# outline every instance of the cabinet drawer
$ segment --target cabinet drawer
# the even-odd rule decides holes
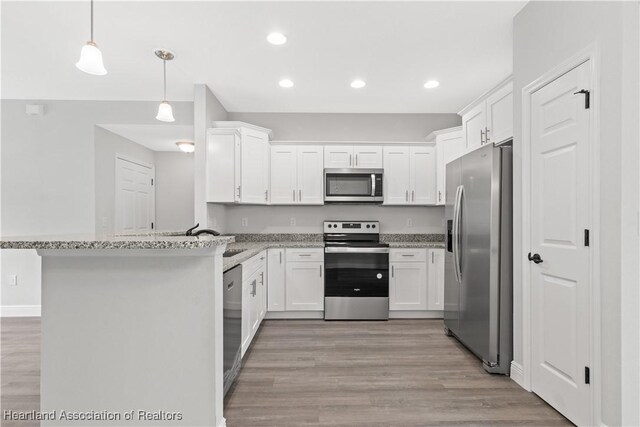
[[[241,263],[242,265],[242,270],[243,280],[249,277],[262,266],[266,257],[266,251],[263,251],[248,260]]]
[[[324,248],[287,248],[286,251],[286,262],[302,262],[306,261],[313,262],[324,262]]]
[[[390,249],[390,262],[426,262],[427,258],[427,248],[399,248],[395,249]]]

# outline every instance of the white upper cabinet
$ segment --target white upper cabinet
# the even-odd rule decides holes
[[[324,148],[324,168],[342,168],[377,169],[383,167],[383,151],[382,146],[368,145],[326,145]]]
[[[445,205],[446,176],[446,164],[464,154],[466,151],[465,143],[462,132],[462,127],[456,127],[432,132],[427,138],[427,142],[436,142],[436,205]]]
[[[487,131],[486,140],[489,142],[500,143],[513,137],[513,84],[510,80],[510,82],[498,90],[488,97],[486,103]]]
[[[384,193],[384,204],[395,205],[400,205],[409,204],[410,170],[410,163],[409,146],[384,146],[383,153],[384,174],[383,179]]]
[[[436,204],[436,150],[435,146],[419,146],[410,148],[410,169],[411,189],[410,200],[411,204],[424,205],[432,205]]]
[[[323,147],[313,145],[272,145],[271,150],[271,191],[270,204],[293,204],[322,205],[324,201],[323,192]]]
[[[513,85],[510,77],[465,108],[459,113],[462,117],[463,134],[466,150],[471,151],[487,143],[500,143],[513,137]]]
[[[384,146],[383,153],[384,175],[384,204],[389,205],[436,205],[436,150],[434,145],[409,146],[397,145]]]
[[[207,130],[207,151],[206,155],[207,175],[207,202],[225,203],[267,204],[268,199],[269,165],[269,146],[270,130],[240,122],[214,122],[215,128]]]

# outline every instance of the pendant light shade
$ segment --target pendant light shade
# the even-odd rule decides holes
[[[90,17],[91,36],[90,40],[82,48],[80,58],[76,65],[77,68],[86,73],[94,75],[104,75],[108,73],[104,66],[101,52],[95,43],[93,37],[93,0],[91,0],[91,19]]]
[[[154,52],[157,57],[163,61],[163,100],[160,104],[158,109],[158,113],[156,117],[157,120],[165,122],[174,122],[175,120],[174,115],[173,117],[172,107],[166,99],[166,62],[174,59],[174,54],[166,49],[159,49]]]
[[[174,122],[175,120],[173,114],[171,105],[166,101],[162,101],[159,105],[158,112],[156,119],[160,121],[167,122]]]
[[[96,44],[90,41],[82,47],[80,58],[76,65],[77,68],[86,73],[94,75],[104,75],[108,73],[104,66],[101,51],[97,48]]]

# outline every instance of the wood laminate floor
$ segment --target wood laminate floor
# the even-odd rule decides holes
[[[454,340],[444,336],[441,320],[395,320],[387,322],[328,322],[312,320],[266,320],[245,358],[243,369],[225,401],[225,415],[228,427],[263,426],[469,426],[474,425],[497,426],[552,426],[571,425],[567,420],[536,396],[523,390],[509,378],[486,374],[478,360]],[[1,367],[2,373],[1,398],[2,410],[39,410],[40,323],[38,318],[2,318],[1,323]],[[38,423],[3,421],[1,425],[27,427]]]

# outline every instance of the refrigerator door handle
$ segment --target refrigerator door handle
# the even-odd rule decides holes
[[[457,261],[458,257],[458,206],[460,186],[456,187],[456,194],[455,194],[453,210],[452,242],[453,252],[454,266],[454,270],[456,282],[460,283],[458,271],[458,265]]]
[[[462,274],[461,245],[462,237],[461,230],[462,216],[462,212],[464,197],[464,186],[461,184],[458,199],[458,217],[457,236],[458,240],[457,245],[457,256],[456,260],[458,271],[459,278],[459,282],[462,283]]]

